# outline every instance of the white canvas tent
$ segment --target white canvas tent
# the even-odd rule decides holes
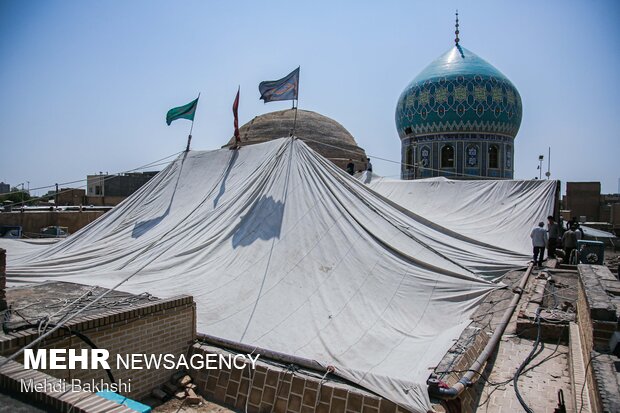
[[[469,318],[479,302],[498,285],[488,282],[508,270],[524,266],[530,257],[457,234],[384,199],[316,153],[299,140],[287,138],[234,150],[194,151],[184,153],[122,204],[70,237],[53,245],[21,245],[19,255],[10,254],[17,244],[1,241],[0,246],[8,250],[7,278],[11,284],[55,279],[110,287],[127,278],[120,289],[136,293],[147,291],[159,296],[192,294],[196,302],[198,332],[313,360],[324,366],[335,365],[337,374],[418,413],[431,409],[425,383],[431,366],[436,365],[469,322]]]
[[[532,248],[530,232],[541,221],[546,222],[546,217],[553,214],[557,196],[558,180],[453,180],[442,177],[414,180],[401,180],[389,179],[365,172],[358,178],[375,191],[401,206],[459,234],[510,250],[530,255]]]

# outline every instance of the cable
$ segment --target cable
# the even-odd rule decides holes
[[[61,327],[70,333],[70,335],[74,335],[79,338],[93,349],[99,349],[95,343],[86,335],[76,330],[74,330],[66,326]],[[40,328],[41,322],[37,323],[27,324],[14,328],[5,330],[5,334],[8,333],[12,333],[28,329],[35,328]],[[109,368],[105,368],[108,377],[111,383],[115,383],[116,382],[110,369]],[[56,326],[59,324],[49,324],[49,326]],[[41,321],[45,320],[44,317]]]
[[[491,177],[468,174],[448,171],[444,170],[421,166],[416,163],[410,164],[404,162],[391,160],[377,156],[372,154],[368,154],[368,157],[370,157],[384,161],[401,165],[417,168],[420,170],[426,170],[448,174],[451,174],[455,176],[474,177],[478,179],[498,180],[499,178],[495,177]],[[332,145],[305,137],[299,139],[316,143],[322,145],[350,152],[359,155],[359,152],[344,148],[341,146]]]
[[[584,370],[584,380],[580,393],[581,406],[579,410],[579,413],[581,413],[584,407],[583,397],[583,393],[586,385],[587,383],[587,378],[588,370],[590,366],[592,361],[596,358],[600,356],[605,355],[605,353],[598,353],[597,355],[591,356]]]
[[[320,396],[322,385],[326,379],[329,374],[334,372],[335,371],[335,367],[331,365],[328,365],[325,373],[319,382],[317,393],[315,401],[314,409],[316,409],[318,405],[320,398]]]
[[[102,181],[114,178],[121,175],[147,168],[169,163],[170,162],[161,162],[172,157],[177,156],[185,151],[181,151],[176,153],[146,164],[136,168],[116,173],[117,174],[107,175]],[[79,179],[81,180],[72,181],[56,184],[34,188],[30,189],[30,191],[40,190],[42,189],[53,188],[57,185],[59,186],[77,183],[86,181],[86,179]],[[24,201],[7,204],[7,206],[11,206],[20,205],[47,197],[45,194],[44,196],[36,197]],[[55,194],[59,194],[69,192],[75,189],[79,189],[88,186],[86,185],[82,185],[77,188],[71,188],[64,191],[60,191]],[[0,195],[3,196],[8,195],[14,193],[20,193],[26,191],[21,190],[17,191],[14,191]]]
[[[535,353],[540,342],[541,335],[540,312],[540,307],[536,310],[537,332],[537,337],[535,342],[531,351],[525,360],[521,364],[518,368],[513,378],[514,391],[519,402],[523,408],[527,413],[533,413],[533,410],[528,406],[523,398],[520,393],[518,387],[518,379],[523,370],[527,365],[534,357],[534,353]]]

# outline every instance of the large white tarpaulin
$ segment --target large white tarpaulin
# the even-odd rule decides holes
[[[128,277],[120,289],[136,293],[147,291],[159,296],[192,294],[197,304],[197,324],[199,332],[316,361],[324,366],[333,365],[339,375],[418,413],[431,409],[425,383],[431,367],[438,363],[465,327],[478,303],[497,285],[487,281],[510,269],[524,266],[530,257],[459,235],[391,203],[339,169],[298,140],[282,139],[234,150],[194,151],[184,153],[123,203],[77,233],[53,245],[37,246],[29,253],[10,254],[14,244],[4,240],[0,246],[8,249],[8,277],[10,284],[55,279],[110,287]]]
[[[407,209],[453,231],[489,244],[526,254],[531,253],[532,247],[530,235],[532,229],[541,221],[546,222],[547,216],[553,215],[558,181],[552,180],[454,180],[441,177],[416,180],[399,180],[383,178],[366,172],[358,178],[375,191]]]

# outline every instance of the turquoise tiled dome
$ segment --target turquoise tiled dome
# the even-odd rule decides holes
[[[400,96],[396,110],[396,124],[400,138],[446,133],[474,132],[495,134],[516,137],[522,118],[522,105],[520,95],[512,83],[497,69],[480,57],[458,44],[425,68],[407,87]]]

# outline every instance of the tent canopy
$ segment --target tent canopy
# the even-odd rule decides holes
[[[375,191],[408,210],[457,233],[496,246],[525,254],[530,254],[532,247],[530,235],[532,229],[541,221],[546,222],[547,216],[553,215],[558,185],[558,180],[454,180],[443,177],[414,180],[399,180],[389,179],[365,172],[358,178]]]
[[[508,270],[524,266],[530,257],[456,233],[392,203],[334,166],[299,140],[286,138],[233,150],[193,151],[184,153],[119,206],[70,237],[52,245],[25,245],[1,241],[0,247],[8,248],[8,279],[11,284],[55,279],[109,287],[126,278],[120,289],[136,293],[147,291],[160,296],[191,294],[197,303],[197,329],[206,334],[318,361],[323,366],[335,365],[336,373],[413,411],[424,412],[431,408],[425,384],[429,366],[436,365],[469,322],[469,318],[479,302],[498,285],[489,282]],[[10,255],[15,245],[20,245],[18,254]]]

